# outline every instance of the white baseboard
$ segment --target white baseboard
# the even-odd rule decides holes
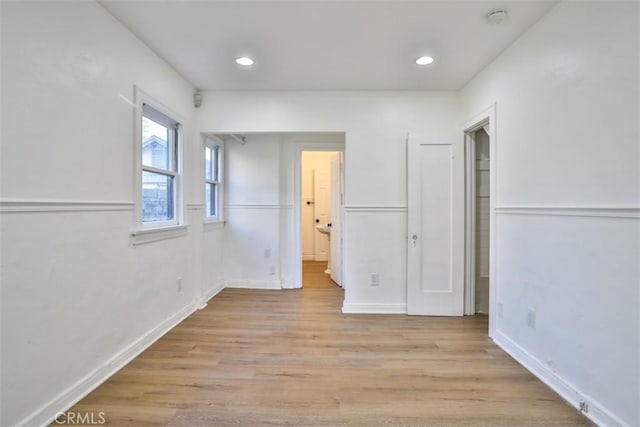
[[[230,281],[227,281],[225,287],[228,288],[256,289],[265,289],[278,290],[282,289],[282,283],[279,281],[272,281],[250,280],[234,280]]]
[[[585,416],[595,423],[600,426],[617,427],[632,427],[620,419],[601,404],[589,396],[581,392],[574,386],[559,376],[548,367],[500,331],[498,329],[493,338],[495,343],[505,351],[519,363],[557,393],[572,406],[579,410],[581,401],[584,401],[588,406],[588,412],[583,412]]]
[[[218,284],[209,290],[205,292],[200,301],[199,309],[202,309],[206,307],[209,300],[210,300],[224,289],[226,287],[222,284]]]
[[[108,379],[165,334],[196,310],[198,304],[194,302],[188,305],[174,314],[116,354],[110,359],[61,393],[55,398],[34,412],[17,424],[20,426],[42,426],[52,424],[56,415],[67,410]]]
[[[304,255],[303,253],[302,260],[305,261],[314,261],[315,259],[315,254],[313,253],[305,253]]]
[[[395,304],[375,303],[347,303],[345,302],[342,308],[342,312],[346,314],[407,314],[407,309],[406,304],[402,303]]]

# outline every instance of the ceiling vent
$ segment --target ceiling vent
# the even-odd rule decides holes
[[[492,25],[496,25],[500,24],[507,19],[508,15],[507,11],[503,9],[497,9],[490,11],[486,16],[486,20]]]

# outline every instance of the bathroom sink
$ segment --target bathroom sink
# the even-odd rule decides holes
[[[316,225],[316,229],[321,233],[329,235],[331,230],[331,227],[327,225]]]

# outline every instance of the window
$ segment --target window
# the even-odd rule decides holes
[[[161,226],[178,224],[178,180],[179,176],[178,157],[181,127],[177,121],[146,104],[142,103],[142,124],[141,158],[142,184],[142,222],[144,226]]]
[[[221,181],[222,173],[221,169],[222,161],[222,149],[221,145],[216,143],[210,139],[206,137],[204,151],[205,149],[205,213],[207,220],[222,220],[221,210],[222,190]]]

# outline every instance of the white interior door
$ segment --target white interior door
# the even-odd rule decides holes
[[[324,170],[314,169],[314,199],[315,219],[314,224],[327,225],[330,221],[330,182],[329,169]],[[329,251],[329,236],[321,233],[315,229],[315,261],[328,261]]]
[[[408,142],[408,271],[407,308],[408,314],[458,316],[463,315],[464,299],[464,170],[463,141],[451,142],[439,142],[419,136],[410,136]]]
[[[343,204],[342,165],[342,153],[335,153],[331,158],[330,170],[331,188],[331,218],[330,253],[331,276],[332,280],[340,286],[342,286],[342,208]]]

